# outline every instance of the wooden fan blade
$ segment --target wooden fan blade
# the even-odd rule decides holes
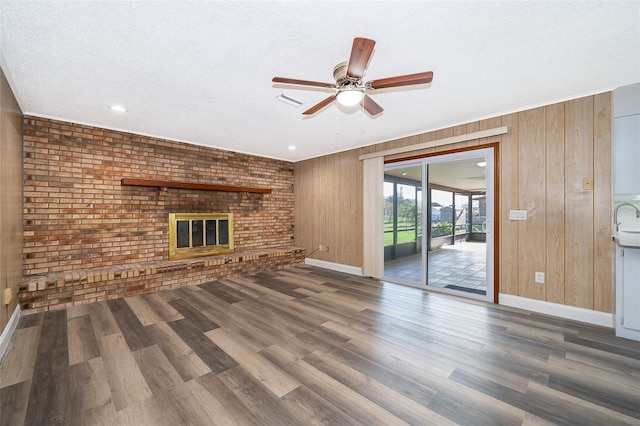
[[[335,99],[337,95],[338,94],[330,96],[312,107],[302,113],[304,115],[310,115],[320,110],[335,100]]]
[[[271,82],[277,83],[281,83],[301,85],[330,88],[338,88],[334,83],[328,83],[320,82],[295,79],[280,77],[274,77]]]
[[[383,112],[383,108],[378,104],[370,97],[366,94],[365,94],[363,98],[363,106],[366,111],[371,115],[374,116],[382,112]]]
[[[349,58],[348,67],[346,72],[347,76],[359,79],[362,78],[366,70],[366,68],[375,45],[375,41],[364,38],[354,38],[350,59]]]
[[[375,89],[387,88],[430,83],[433,78],[433,72],[429,71],[430,72],[425,72],[400,76],[386,78],[382,79],[374,80],[367,82],[366,86]]]

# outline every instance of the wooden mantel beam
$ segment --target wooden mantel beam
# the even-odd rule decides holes
[[[263,188],[243,186],[232,186],[218,185],[183,182],[169,181],[128,178],[124,178],[120,181],[122,186],[139,186],[163,188],[192,189],[210,191],[239,192],[253,193],[268,194],[272,192],[272,188]]]

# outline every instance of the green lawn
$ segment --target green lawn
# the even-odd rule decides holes
[[[401,231],[397,233],[398,239],[398,244],[413,242],[415,242],[415,230],[408,231]],[[384,237],[384,246],[388,246],[393,244],[393,232],[385,232]]]

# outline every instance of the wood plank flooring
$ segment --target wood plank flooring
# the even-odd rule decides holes
[[[640,343],[615,337],[612,330],[505,307],[461,299],[307,266],[220,280],[205,284],[22,317],[0,367],[0,425],[188,425],[412,424],[517,425],[523,424],[640,425]]]

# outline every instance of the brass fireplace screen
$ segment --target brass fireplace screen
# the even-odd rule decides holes
[[[229,254],[234,252],[233,228],[233,215],[229,213],[171,213],[169,217],[169,260],[174,260],[223,254]]]

